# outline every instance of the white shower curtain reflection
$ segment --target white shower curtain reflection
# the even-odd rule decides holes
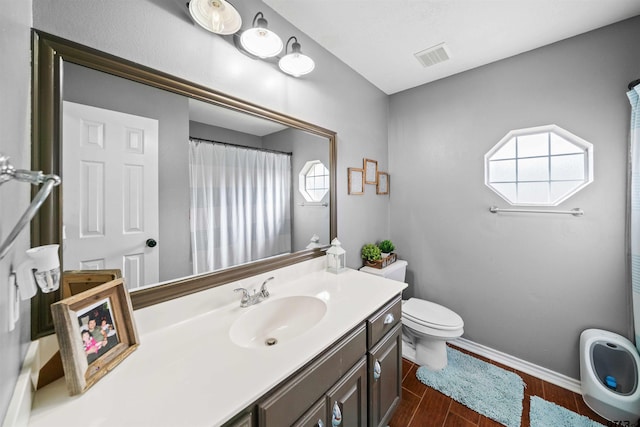
[[[291,249],[291,216],[290,212],[291,186],[291,160],[290,155],[222,144],[189,140],[191,206],[190,214],[193,273],[197,274],[220,269],[280,254],[289,253]]]
[[[632,294],[636,348],[640,351],[640,85],[637,85],[627,93],[632,108],[630,134],[630,173],[631,177],[630,196],[630,237]]]

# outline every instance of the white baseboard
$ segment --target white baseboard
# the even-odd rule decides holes
[[[531,363],[464,338],[458,338],[450,343],[455,346],[517,370],[528,374],[576,393],[581,394],[581,383],[577,380]],[[415,363],[415,350],[407,346],[403,343],[403,357]]]
[[[55,334],[52,334],[31,342],[27,350],[20,373],[15,385],[13,394],[8,406],[6,415],[2,423],[2,427],[26,427],[29,422],[32,403],[38,386],[40,371],[45,364],[52,358],[59,349],[57,338]]]
[[[2,426],[5,427],[26,427],[29,422],[31,408],[36,389],[37,377],[39,370],[39,341],[32,341],[28,349],[9,404]]]
[[[523,360],[499,351],[463,338],[459,338],[451,342],[451,344],[474,353],[533,376],[579,394],[581,394],[581,382],[575,379]]]

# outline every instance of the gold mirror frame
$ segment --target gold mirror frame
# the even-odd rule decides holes
[[[65,62],[73,63],[157,88],[269,120],[313,134],[327,138],[329,142],[329,154],[330,192],[329,197],[330,219],[330,241],[337,236],[336,179],[336,169],[337,153],[335,132],[208,88],[97,50],[33,29],[32,37],[32,169],[61,175],[62,133],[60,117],[63,89],[62,80],[63,66]],[[131,292],[131,299],[134,310],[256,275],[267,271],[309,260],[325,254],[321,249],[312,249],[254,262],[194,277],[180,279],[160,285]],[[31,223],[31,247],[62,242],[62,191],[64,177],[61,185],[55,188]],[[31,336],[33,340],[54,332],[50,305],[60,299],[60,290],[49,294],[38,293],[32,300]],[[32,188],[33,197],[38,188]]]

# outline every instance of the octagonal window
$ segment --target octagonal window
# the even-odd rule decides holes
[[[485,155],[485,184],[512,205],[524,205],[555,206],[570,197],[593,181],[593,148],[592,144],[555,125],[549,125],[540,127],[512,130]]]
[[[329,171],[320,160],[313,160],[305,163],[299,174],[299,190],[307,202],[320,202],[328,192],[329,188]]]

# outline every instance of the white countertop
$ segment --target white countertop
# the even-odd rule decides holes
[[[400,293],[408,285],[353,270],[336,275],[322,271],[322,260],[312,260],[301,264],[230,284],[136,311],[134,315],[140,338],[140,346],[116,368],[81,395],[70,398],[63,378],[37,391],[30,416],[29,426],[109,426],[220,426],[323,351],[328,346],[368,317],[387,301]],[[232,292],[238,286],[255,288],[268,276],[276,277],[269,284],[270,300],[295,295],[316,296],[327,303],[327,314],[305,333],[271,347],[245,348],[234,344],[229,335],[230,326],[239,315],[258,306],[239,308],[239,295]]]

